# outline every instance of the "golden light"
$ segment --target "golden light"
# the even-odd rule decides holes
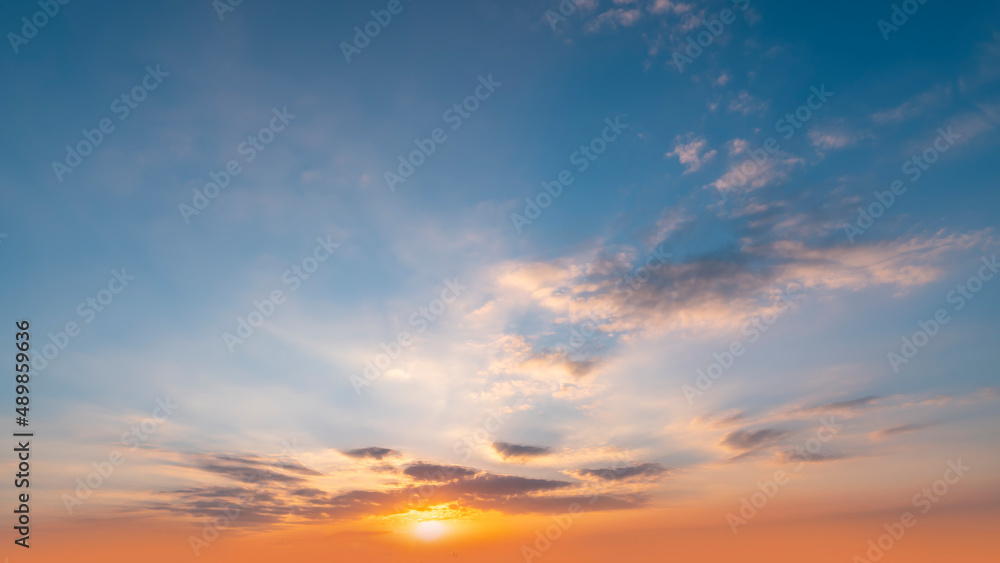
[[[414,532],[416,536],[425,541],[432,541],[437,539],[445,533],[446,529],[445,525],[439,521],[425,521],[417,524],[414,529]]]

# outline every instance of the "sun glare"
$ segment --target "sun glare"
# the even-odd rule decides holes
[[[414,530],[416,536],[425,541],[432,541],[437,539],[445,533],[446,529],[444,524],[439,521],[425,521],[417,524]]]

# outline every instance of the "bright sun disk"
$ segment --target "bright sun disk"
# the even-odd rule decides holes
[[[446,527],[439,521],[425,521],[417,524],[413,532],[421,539],[425,541],[432,541],[437,539],[444,534]]]

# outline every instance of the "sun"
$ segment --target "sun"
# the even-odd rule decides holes
[[[441,522],[432,520],[430,521],[424,521],[417,524],[414,529],[414,532],[416,536],[425,541],[433,541],[439,538],[445,533],[446,529],[445,525]]]

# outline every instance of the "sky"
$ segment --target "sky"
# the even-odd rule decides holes
[[[30,368],[28,425],[16,424],[16,380],[3,387],[10,432],[30,432],[30,483],[16,487],[18,436],[9,438],[3,501],[14,511],[29,492],[30,534],[7,526],[4,561],[254,561],[359,558],[369,561],[691,561],[996,562],[1000,548],[994,529],[1000,503],[998,376],[997,148],[1000,143],[1000,5],[985,1],[848,1],[833,5],[761,0],[317,1],[76,2],[20,0],[3,4],[0,246],[2,338],[14,345],[28,320]]]

